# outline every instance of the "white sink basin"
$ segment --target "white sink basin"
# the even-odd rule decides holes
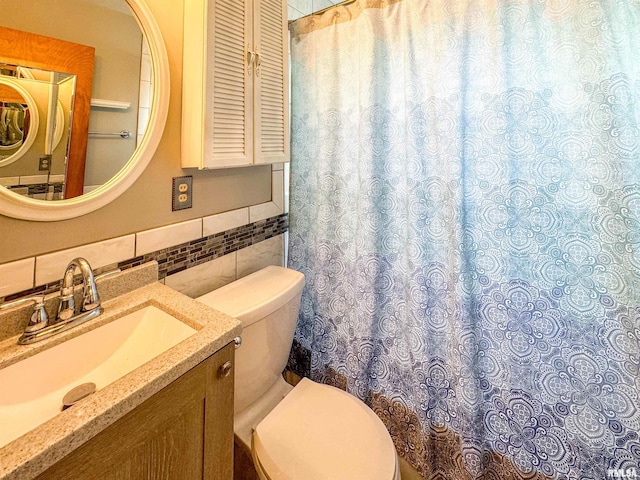
[[[97,390],[101,389],[194,334],[196,330],[154,306],[147,306],[137,311],[0,370],[0,447],[21,436],[61,412],[63,396],[73,388],[84,383],[91,382],[96,384]]]

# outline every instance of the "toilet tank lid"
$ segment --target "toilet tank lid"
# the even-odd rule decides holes
[[[269,266],[195,299],[237,319],[246,327],[277,310],[293,299],[302,289],[304,285],[304,275],[297,271],[282,267]]]

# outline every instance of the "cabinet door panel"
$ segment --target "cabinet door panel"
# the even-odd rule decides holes
[[[184,46],[182,134],[182,167],[215,168],[253,165],[253,74],[248,62],[248,52],[252,44],[251,13],[249,5],[243,0],[185,0],[184,37]]]
[[[187,373],[155,395],[39,476],[38,480],[192,480],[203,477],[204,454],[206,362]]]
[[[285,162],[289,161],[288,76],[288,44],[286,3],[281,0],[255,0],[254,5],[254,41],[260,64],[255,73],[254,116],[255,138],[255,147],[254,160],[256,164]]]

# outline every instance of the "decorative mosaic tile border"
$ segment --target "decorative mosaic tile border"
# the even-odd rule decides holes
[[[161,280],[170,275],[191,268],[284,233],[288,230],[288,215],[287,213],[268,218],[212,235],[156,251],[115,264],[97,269],[95,273],[98,274],[118,268],[123,270],[137,266],[153,260],[157,260],[159,268],[158,279]],[[60,280],[3,297],[5,302],[36,294],[50,294],[60,289]]]
[[[199,265],[281,234],[288,230],[288,214],[282,214],[229,230],[188,242],[153,252],[119,263],[118,268],[124,269],[143,264],[151,260],[157,260],[159,267],[159,279]]]
[[[53,200],[61,199],[64,185],[61,183],[55,183],[28,184],[19,184],[7,186],[8,189],[14,191],[19,194],[31,197],[39,196],[44,198],[47,194],[51,195]]]

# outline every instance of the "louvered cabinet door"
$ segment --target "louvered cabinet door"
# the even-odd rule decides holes
[[[249,61],[248,51],[253,43],[251,24],[251,4],[244,0],[185,0],[183,90],[182,167],[217,168],[253,165],[253,66]]]
[[[287,16],[286,3],[282,0],[254,0],[253,31],[256,56],[254,79],[255,83],[254,88],[254,162],[257,164],[289,162],[288,77],[288,55]]]

